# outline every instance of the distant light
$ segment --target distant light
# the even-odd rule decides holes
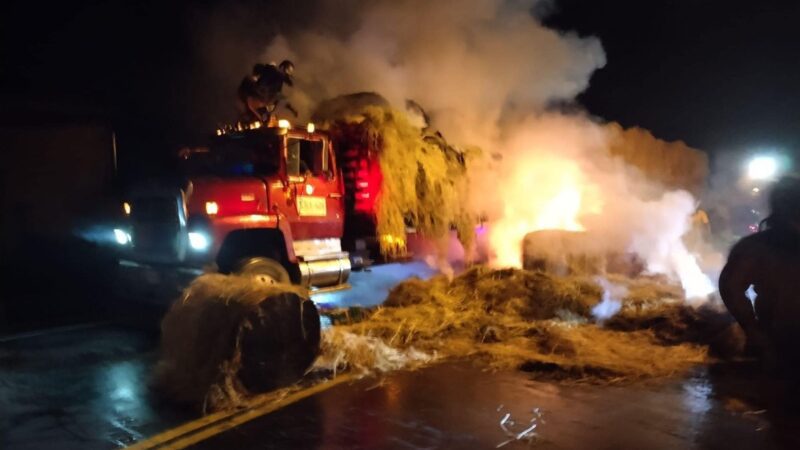
[[[752,190],[753,193],[756,194],[760,192],[760,189],[758,187],[754,187]]]
[[[190,245],[193,250],[200,251],[206,250],[209,246],[209,239],[205,234],[197,232],[189,232],[188,235]]]
[[[207,215],[213,216],[214,215],[218,214],[219,210],[218,204],[216,202],[210,201],[205,203],[205,208]]]
[[[121,245],[125,245],[131,242],[131,235],[127,232],[125,230],[119,229],[114,229],[113,231],[115,236],[116,242]]]
[[[753,180],[770,180],[776,176],[778,169],[778,164],[776,158],[769,156],[760,156],[752,158],[748,165],[748,177]]]
[[[278,124],[279,128],[286,129],[292,128],[291,127],[291,125],[289,121],[285,119],[280,119],[278,122]]]
[[[221,136],[223,134],[223,130],[221,129],[217,129],[216,132],[217,136]]]
[[[259,129],[261,126],[261,122],[257,121],[252,124],[251,129]]]
[[[314,133],[315,129],[315,124],[313,123],[308,123],[307,128],[307,132],[310,133]]]
[[[131,207],[130,203],[126,202],[123,203],[123,208],[125,215],[130,215],[131,213]]]
[[[310,184],[306,184],[305,189],[306,194],[308,195],[312,195],[314,191],[314,189],[312,185]]]

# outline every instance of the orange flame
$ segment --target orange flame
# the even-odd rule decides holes
[[[521,267],[521,243],[526,234],[534,231],[546,229],[559,229],[575,231],[584,231],[584,227],[580,222],[580,217],[585,214],[598,211],[602,204],[597,195],[597,190],[585,178],[575,162],[567,159],[552,159],[545,160],[536,160],[517,165],[511,177],[500,185],[504,204],[501,217],[492,223],[489,233],[489,243],[495,254],[493,264],[506,267]]]

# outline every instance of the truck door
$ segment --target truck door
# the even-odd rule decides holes
[[[336,169],[332,146],[327,137],[319,134],[291,132],[287,136],[287,158],[286,162],[287,176],[294,195],[294,206],[296,210],[296,216],[290,218],[293,240],[299,240],[330,238],[342,238],[344,215],[342,184]]]

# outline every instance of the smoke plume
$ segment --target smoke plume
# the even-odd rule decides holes
[[[503,118],[515,110],[528,111],[543,109],[550,102],[571,99],[586,88],[592,72],[605,64],[605,56],[598,39],[560,33],[542,26],[531,13],[538,1],[471,0],[431,2],[419,0],[352,2],[350,8],[340,8],[334,17],[345,16],[349,19],[341,29],[330,29],[326,24],[335,23],[331,17],[318,17],[319,27],[313,19],[298,28],[279,35],[268,47],[263,59],[278,61],[287,57],[297,63],[297,86],[293,101],[305,112],[321,100],[342,94],[364,91],[378,92],[397,106],[402,106],[406,99],[412,99],[423,105],[436,126],[452,141],[491,148],[496,145]],[[322,11],[332,12],[331,5],[323,1]]]
[[[572,102],[588,85],[591,74],[605,64],[605,55],[598,39],[553,30],[543,26],[533,11],[546,11],[552,2],[532,0],[476,0],[431,2],[420,0],[337,1],[321,0],[304,9],[305,14],[281,25],[277,34],[270,34],[260,61],[290,59],[296,63],[296,84],[289,94],[293,105],[308,115],[320,101],[342,94],[366,91],[378,92],[400,109],[409,98],[424,106],[434,128],[441,130],[450,142],[462,146],[479,146],[486,157],[470,169],[471,186],[470,207],[489,218],[491,250],[495,264],[519,266],[521,241],[527,232],[551,228],[593,231],[611,251],[634,251],[646,259],[648,270],[680,278],[689,296],[705,296],[714,288],[682,241],[696,206],[691,192],[700,190],[707,165],[696,169],[691,162],[691,184],[654,177],[640,161],[648,143],[663,143],[649,135],[628,140],[619,126],[607,126],[581,113],[553,113],[549,105]],[[671,147],[663,144],[652,160],[663,159]]]

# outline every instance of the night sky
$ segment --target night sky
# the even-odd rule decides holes
[[[545,21],[551,26],[601,38],[609,64],[593,76],[590,88],[578,99],[592,114],[630,126],[643,126],[664,139],[683,139],[691,145],[716,153],[766,146],[793,152],[800,147],[800,35],[796,27],[800,17],[800,2],[753,1],[655,0],[630,2],[559,0]],[[215,78],[204,72],[205,63],[198,43],[215,31],[206,26],[209,12],[225,8],[216,2],[96,1],[48,5],[31,1],[4,3],[1,34],[0,119],[4,122],[90,118],[112,124],[127,147],[145,146],[166,148],[209,126],[207,113],[219,107],[220,97],[205,93],[230,91],[230,108],[236,86],[219,87]],[[256,54],[255,42],[243,42],[242,54]],[[260,43],[266,39],[262,28],[258,28]]]
[[[562,0],[557,13],[549,21],[557,27],[599,36],[606,51],[608,65],[593,76],[590,87],[579,99],[590,111],[606,119],[620,121],[624,126],[639,125],[666,139],[683,139],[691,145],[713,152],[747,149],[751,147],[767,147],[796,152],[800,146],[800,52],[800,1],[762,1],[656,0],[631,2]]]

